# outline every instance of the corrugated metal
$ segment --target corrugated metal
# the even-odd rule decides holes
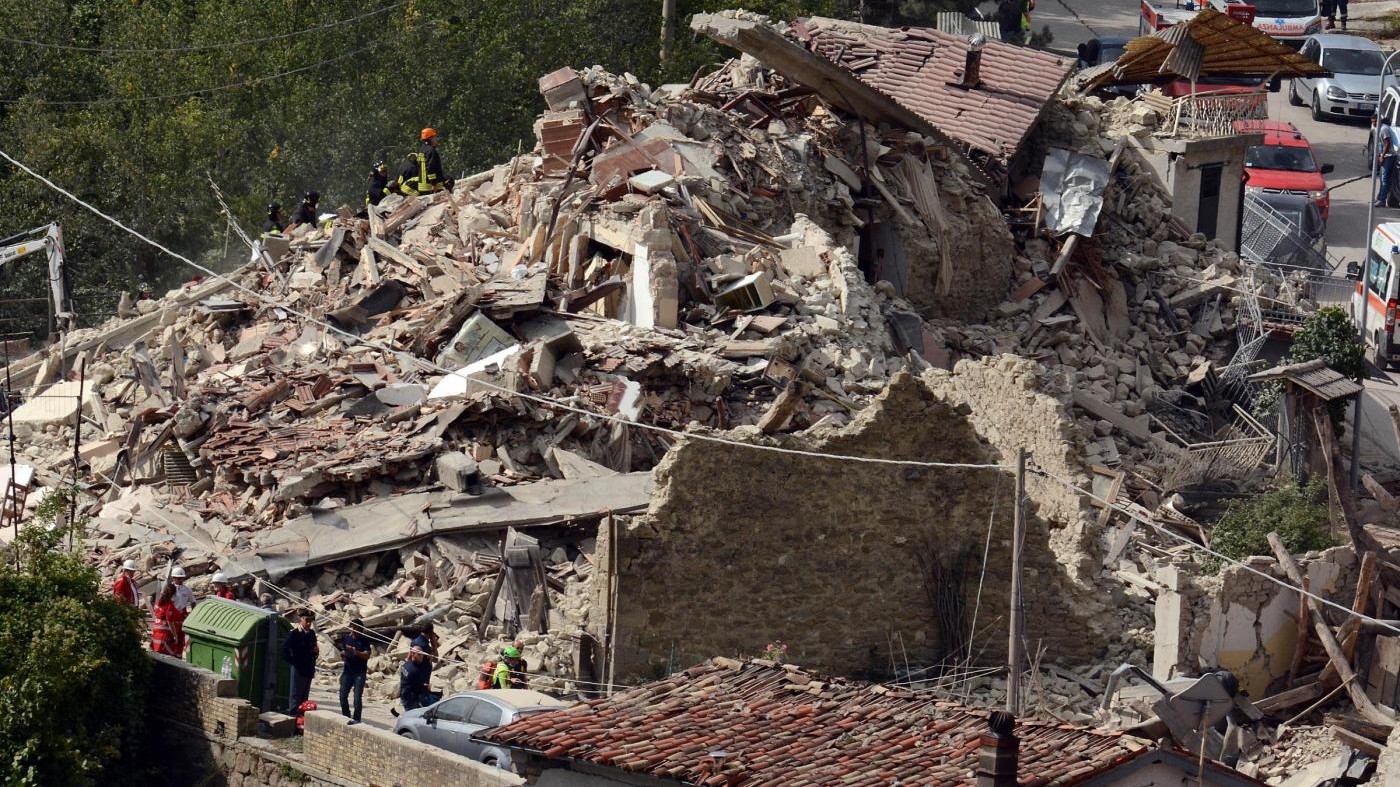
[[[1321,358],[1306,362],[1281,366],[1251,375],[1248,379],[1252,382],[1267,382],[1283,380],[1293,383],[1316,395],[1324,401],[1330,401],[1357,394],[1363,390],[1363,386],[1332,369]]]
[[[942,11],[937,13],[935,20],[935,26],[939,31],[953,35],[969,35],[980,32],[990,40],[998,39],[1000,35],[999,25],[993,20],[977,20],[955,11]]]
[[[1251,26],[1243,24],[1213,9],[1205,9],[1189,20],[1150,35],[1132,39],[1110,72],[1095,76],[1089,87],[1156,82],[1172,78],[1223,74],[1291,77],[1296,76],[1322,76],[1329,73],[1317,64]],[[1173,53],[1187,36],[1202,48],[1199,60],[1194,52]]]
[[[853,71],[864,82],[890,96],[952,138],[1003,163],[1014,154],[1038,118],[1043,107],[1071,72],[1074,64],[1070,58],[1005,43],[990,35],[982,51],[979,86],[970,90],[958,86],[965,64],[968,44],[966,35],[954,35],[932,28],[893,29],[816,17],[801,20],[794,28],[809,49]]]

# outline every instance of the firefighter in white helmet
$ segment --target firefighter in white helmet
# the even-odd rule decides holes
[[[233,591],[229,585],[227,576],[223,571],[218,571],[213,574],[211,581],[214,596],[218,598],[233,600],[235,597]]]

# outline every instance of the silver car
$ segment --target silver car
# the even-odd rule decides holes
[[[475,734],[487,729],[507,724],[525,715],[561,709],[571,704],[536,691],[521,689],[495,689],[463,692],[447,697],[432,705],[404,712],[398,719],[394,729],[394,733],[438,747],[503,770],[516,771],[509,749],[472,739]]]
[[[1309,37],[1299,52],[1333,73],[1330,77],[1296,78],[1291,81],[1289,100],[1295,106],[1310,105],[1314,119],[1321,120],[1330,117],[1368,118],[1374,114],[1380,97],[1379,77],[1386,55],[1374,41],[1356,36],[1336,34],[1320,34]],[[1386,73],[1385,86],[1395,86],[1396,79],[1393,73]]]

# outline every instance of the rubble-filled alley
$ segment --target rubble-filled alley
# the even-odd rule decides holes
[[[323,690],[335,687],[340,660],[330,642],[359,617],[379,641],[369,662],[371,703],[392,705],[412,634],[431,621],[440,638],[434,684],[446,692],[474,689],[480,664],[519,641],[532,689],[590,698],[719,658],[745,660],[781,640],[783,657],[810,670],[883,681],[981,707],[1006,701],[1013,552],[1025,576],[1026,711],[1052,723],[1129,728],[1261,778],[1281,778],[1348,749],[1375,760],[1393,724],[1400,641],[1372,622],[1396,618],[1399,563],[1383,547],[1398,504],[1375,478],[1370,500],[1353,500],[1325,442],[1318,455],[1343,547],[1210,569],[1208,504],[1257,492],[1281,470],[1275,427],[1247,409],[1259,385],[1300,380],[1296,369],[1257,379],[1268,319],[1304,318],[1320,306],[1306,274],[1282,274],[1182,221],[1155,158],[1177,135],[1153,97],[1107,99],[1077,92],[1064,58],[995,41],[818,19],[782,26],[742,12],[696,16],[692,28],[744,53],[687,83],[655,87],[596,67],[544,74],[535,148],[428,197],[388,196],[379,206],[256,242],[250,262],[226,277],[202,278],[11,364],[12,421],[28,508],[76,478],[89,528],[82,547],[107,575],[131,559],[148,595],[177,562],[201,591],[216,570],[231,576],[245,602],[318,611]],[[1004,139],[928,96],[891,95],[902,63],[939,59],[939,89],[1008,102]],[[1177,692],[1221,668],[1233,672],[1228,736],[1188,714]],[[1024,543],[1013,545],[1017,452],[1026,451]],[[1361,624],[1284,587],[1305,582],[1310,591],[1372,620]]]

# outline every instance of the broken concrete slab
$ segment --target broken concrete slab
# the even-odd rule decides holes
[[[14,425],[32,428],[56,424],[71,424],[80,409],[91,410],[94,394],[92,386],[79,381],[64,381],[46,388],[15,409],[11,416]]]

